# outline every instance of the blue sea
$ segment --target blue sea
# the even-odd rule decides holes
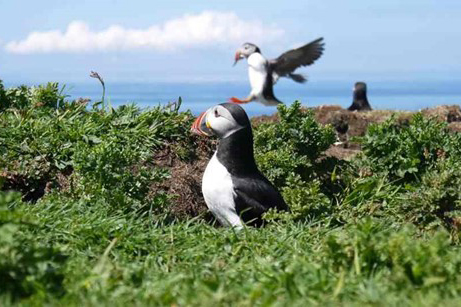
[[[245,99],[249,92],[249,84],[245,83],[166,83],[162,82],[150,83],[108,83],[106,85],[106,98],[115,107],[123,104],[134,103],[142,107],[165,105],[169,102],[176,101],[180,95],[183,101],[181,109],[185,110],[190,109],[193,113],[197,114],[218,103],[224,102],[230,97],[234,96]],[[444,104],[461,104],[461,86],[459,82],[449,81],[428,82],[368,82],[368,97],[371,105],[375,109],[408,110],[412,111]],[[282,101],[289,104],[296,100],[300,100],[302,104],[309,107],[323,105],[339,105],[346,108],[351,104],[353,82],[333,81],[310,81],[305,84],[297,84],[287,80],[281,80],[274,89],[276,96]],[[98,80],[93,82],[79,83],[66,83],[65,93],[72,99],[82,97],[97,101],[101,98],[102,90]],[[264,106],[254,102],[244,106],[247,112],[251,116],[276,113],[276,108]],[[5,84],[11,86],[16,84]]]

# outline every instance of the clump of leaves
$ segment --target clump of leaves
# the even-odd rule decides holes
[[[461,194],[460,155],[461,134],[447,131],[447,124],[432,118],[427,118],[419,113],[406,123],[399,123],[393,118],[383,123],[371,125],[366,135],[362,139],[363,153],[355,162],[356,170],[349,169],[350,173],[347,180],[346,188],[342,193],[336,209],[336,213],[339,220],[348,221],[359,219],[365,216],[372,216],[402,222],[410,222],[422,229],[432,229],[437,227],[444,226],[455,234],[459,231]]]
[[[326,238],[326,257],[336,271],[352,271],[355,276],[370,276],[377,274],[389,276],[395,289],[401,289],[405,287],[418,287],[427,289],[437,287],[443,290],[447,283],[459,283],[458,273],[461,268],[461,258],[457,252],[450,247],[451,241],[447,232],[440,231],[427,238],[417,240],[413,239],[419,235],[415,227],[407,225],[402,228],[396,227],[390,222],[378,222],[372,219],[363,219],[356,225],[350,225],[345,228],[336,230]],[[449,267],[445,263],[450,263]]]
[[[364,176],[358,175],[352,170],[348,168],[348,174],[344,176],[346,184],[343,190],[337,196],[336,203],[333,216],[335,220],[341,223],[353,223],[363,218],[372,216],[386,219],[390,218],[396,221],[401,220],[401,216],[397,214],[402,197],[403,188],[388,181],[386,177],[377,175],[371,176]]]
[[[264,218],[267,220],[289,221],[298,220],[311,220],[323,218],[327,218],[332,211],[331,202],[327,196],[321,192],[320,181],[316,180],[309,182],[302,181],[298,176],[290,176],[287,181],[287,185],[281,191],[284,199],[290,207],[290,212],[277,212],[272,210],[265,214]]]
[[[461,229],[461,163],[452,159],[443,159],[436,164],[433,170],[429,171],[422,176],[420,185],[412,189],[407,193],[398,213],[400,216],[404,216],[413,223],[427,227],[436,227],[441,225],[453,230],[456,237]]]
[[[75,154],[72,161],[74,170],[74,173],[72,177],[75,181],[73,195],[91,199],[102,197],[109,203],[115,206],[119,206],[132,209],[141,209],[147,206],[148,208],[152,205],[147,199],[151,185],[156,182],[161,182],[170,176],[167,169],[161,169],[148,164],[149,158],[149,152],[137,144],[130,141],[121,146],[121,141],[116,135],[111,133],[102,138],[98,143],[91,146],[84,144],[78,144]],[[167,204],[159,203],[153,207],[158,210],[163,209]]]
[[[263,123],[256,128],[254,140],[255,148],[255,155],[259,166],[270,180],[277,186],[284,186],[289,174],[299,174],[303,180],[313,177],[314,173],[313,166],[322,153],[334,143],[335,139],[335,134],[332,128],[328,126],[324,127],[317,123],[311,110],[301,110],[301,105],[299,101],[295,101],[291,106],[286,106],[282,104],[278,105],[279,123]]]
[[[298,101],[289,106],[278,105],[279,123],[263,123],[256,128],[254,141],[255,147],[255,157],[262,172],[281,190],[287,202],[292,209],[291,218],[297,219],[317,216],[327,211],[327,197],[319,190],[319,182],[312,182],[320,176],[318,172],[318,160],[322,154],[335,140],[335,135],[331,126],[323,127],[317,123],[312,112],[301,110],[301,105]]]
[[[114,109],[110,107],[88,109],[84,103],[55,100],[54,94],[58,93],[57,85],[47,85],[46,87],[24,88],[24,92],[31,94],[21,96],[26,102],[20,111],[12,107],[0,112],[0,166],[4,171],[1,176],[7,178],[5,188],[22,191],[25,200],[35,201],[51,190],[61,190],[71,197],[90,199],[103,198],[109,203],[126,209],[137,210],[144,208],[153,208],[161,211],[167,208],[171,197],[160,191],[151,191],[151,186],[164,180],[170,176],[168,170],[157,167],[153,158],[156,152],[168,146],[174,146],[176,158],[191,159],[195,150],[188,130],[193,117],[189,112],[178,112],[180,102],[173,108],[169,106],[142,110],[134,105],[127,105]],[[38,108],[35,101],[59,102],[59,108]],[[6,90],[6,94],[20,90],[16,89]]]
[[[432,118],[427,118],[419,113],[414,115],[408,123],[398,124],[394,117],[383,123],[369,125],[367,134],[361,140],[363,151],[363,161],[366,167],[373,173],[383,173],[388,176],[390,180],[394,180],[398,179],[402,182],[409,182],[417,180],[423,173],[434,165],[436,161],[442,157],[453,156],[459,156],[460,152],[461,136],[458,134],[451,134],[446,128],[447,124]]]
[[[11,108],[20,110],[32,107],[40,107],[57,108],[63,105],[66,97],[64,93],[65,87],[60,87],[58,83],[54,82],[50,82],[45,85],[34,86],[30,87],[23,85],[15,88],[5,89],[1,80],[0,81],[0,111]]]
[[[0,192],[0,285],[0,295],[5,294],[9,295],[13,300],[30,296],[37,293],[42,296],[46,296],[50,294],[58,295],[63,294],[63,266],[67,258],[56,248],[49,246],[42,246],[31,237],[25,236],[22,231],[26,228],[29,229],[39,227],[29,222],[21,212],[15,211],[13,207],[20,203],[20,194],[13,192]]]

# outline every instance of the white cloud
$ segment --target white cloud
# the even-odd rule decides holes
[[[261,42],[274,40],[282,35],[283,31],[273,26],[264,25],[258,21],[249,21],[241,19],[234,12],[226,12],[206,11],[196,15],[185,15],[179,18],[169,20],[161,25],[153,25],[146,29],[131,29],[116,25],[111,26],[101,31],[92,31],[86,22],[79,21],[72,21],[64,32],[57,30],[42,32],[32,32],[24,40],[7,42],[5,48],[8,52],[25,54],[32,53],[48,53],[65,52],[70,53],[140,49],[167,50],[206,46],[210,46],[220,43],[239,45],[245,41]]]

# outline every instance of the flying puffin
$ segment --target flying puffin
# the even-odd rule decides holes
[[[223,226],[242,228],[244,223],[256,226],[263,225],[262,214],[272,208],[281,211],[290,210],[279,192],[258,169],[254,157],[252,128],[248,117],[243,108],[236,104],[224,103],[209,109],[198,117],[192,126],[191,131],[200,135],[209,136],[213,135],[219,137],[219,143],[216,151],[209,162],[205,170],[202,181],[202,192],[208,208]]]
[[[246,58],[248,63],[249,78],[251,86],[251,91],[249,96],[242,100],[235,97],[230,98],[229,101],[235,103],[247,103],[253,101],[258,101],[265,105],[270,106],[276,105],[281,102],[275,96],[273,90],[273,86],[277,81],[279,77],[285,77],[290,78],[294,81],[300,83],[308,81],[303,75],[293,73],[297,68],[313,64],[316,60],[320,58],[324,50],[323,38],[319,38],[299,48],[287,51],[275,59],[268,60],[262,55],[259,47],[251,43],[245,43],[236,51],[234,67],[240,59]]]

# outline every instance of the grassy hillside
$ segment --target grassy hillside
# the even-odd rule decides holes
[[[427,113],[388,116],[386,120],[368,123],[362,133],[344,141],[361,149],[360,153],[343,161],[340,155],[325,154],[336,140],[337,120],[322,120],[317,112],[301,109],[299,103],[279,107],[277,118],[254,120],[255,150],[258,164],[267,177],[277,186],[292,209],[291,214],[271,212],[264,217],[271,223],[263,229],[247,228],[239,232],[219,227],[207,211],[200,192],[200,178],[216,142],[190,135],[193,114],[178,111],[180,102],[168,106],[142,110],[133,105],[112,108],[99,101],[89,105],[86,100],[68,101],[57,84],[6,89],[0,83],[0,304],[103,305],[285,305],[327,304],[362,305],[459,305],[461,290],[461,135],[448,128],[448,123]],[[341,111],[340,118],[359,115]],[[325,126],[318,122],[332,122]]]

